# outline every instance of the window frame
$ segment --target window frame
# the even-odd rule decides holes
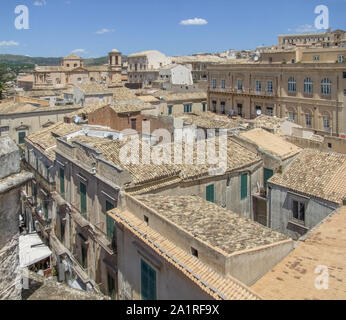
[[[158,300],[158,270],[150,263],[145,259],[141,258],[140,259],[140,294],[141,300],[146,301],[150,300],[154,301]],[[144,297],[143,292],[144,288],[143,287],[143,268],[144,264],[146,266],[148,270],[153,272],[155,276],[155,292],[153,292],[146,297]]]
[[[296,93],[296,79],[294,77],[290,77],[288,80],[288,92],[291,93]]]
[[[311,78],[309,77],[308,77],[304,79],[304,94],[313,94],[313,82]]]

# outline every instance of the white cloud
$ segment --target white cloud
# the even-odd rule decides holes
[[[99,34],[103,34],[113,32],[116,30],[112,29],[102,28],[104,29],[99,30],[94,33]]]
[[[6,47],[15,46],[19,46],[19,43],[12,40],[10,41],[0,41],[0,47]]]
[[[79,54],[85,54],[88,52],[84,49],[76,49],[71,52],[76,54],[78,53]]]
[[[37,0],[32,4],[35,6],[45,6],[47,3],[47,1],[45,0]]]
[[[196,18],[192,19],[183,20],[179,23],[182,25],[205,25],[209,23],[204,19],[200,18]]]

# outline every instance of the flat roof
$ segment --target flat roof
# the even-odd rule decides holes
[[[297,248],[257,282],[251,288],[258,293],[264,298],[270,300],[346,300],[346,262],[345,258],[346,242],[346,206],[343,206],[338,212],[328,217],[318,226],[311,231],[305,241],[301,241]],[[318,274],[316,271],[318,266],[323,266],[327,267],[328,273],[328,290],[318,290],[315,286],[315,281],[321,273],[321,269]]]
[[[227,254],[231,254],[239,251],[248,250],[286,240],[289,238],[281,234],[248,219],[240,216],[215,204],[196,196],[171,196],[149,195],[142,196],[136,196],[136,199],[188,232],[195,235],[195,239],[204,241],[210,245],[223,251]]]
[[[245,140],[255,144],[261,149],[281,158],[283,160],[291,157],[298,154],[302,149],[294,144],[287,141],[284,138],[260,128],[256,128],[245,132],[241,132],[239,135],[240,137],[245,139]]]

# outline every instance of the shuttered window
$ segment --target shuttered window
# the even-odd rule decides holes
[[[248,174],[246,173],[247,174],[242,174],[241,177],[241,199],[243,199],[247,198],[248,194]]]
[[[25,140],[24,140],[26,136],[26,132],[19,132],[18,135],[18,144],[24,144]]]
[[[265,168],[264,169],[264,188],[268,187],[267,186],[267,181],[272,177],[274,173],[273,170]]]
[[[155,300],[157,299],[156,288],[156,271],[145,262],[145,261],[141,260],[141,299],[144,300]]]
[[[106,224],[107,236],[112,239],[113,239],[114,235],[114,226],[115,222],[114,221],[110,216],[106,214]],[[110,210],[114,209],[114,205],[111,202],[107,201],[106,202],[106,212],[108,212]]]
[[[80,197],[81,209],[81,213],[83,214],[87,212],[87,204],[86,189],[86,185],[82,183],[80,183]]]
[[[60,193],[64,199],[65,193],[65,178],[64,169],[60,168],[59,171],[60,188]]]
[[[214,198],[214,185],[210,185],[206,187],[206,200],[210,202],[214,203],[215,199]]]

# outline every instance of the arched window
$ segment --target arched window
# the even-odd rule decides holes
[[[307,94],[312,94],[313,92],[313,84],[312,79],[308,77],[304,81],[304,93]]]
[[[290,77],[288,80],[288,92],[296,92],[296,81],[294,77]]]
[[[324,78],[321,82],[321,94],[326,95],[330,95],[331,93],[331,82],[328,78]]]

